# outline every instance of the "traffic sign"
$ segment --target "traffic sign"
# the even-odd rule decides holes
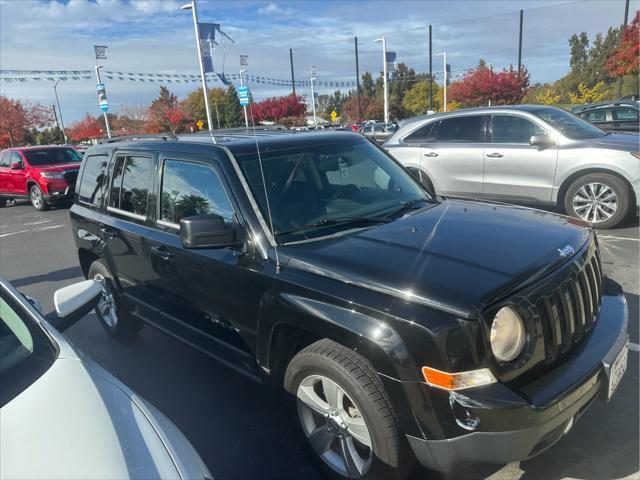
[[[331,119],[334,123],[336,121],[337,117],[337,113],[336,111],[332,111],[330,115],[331,117]]]
[[[238,96],[239,100],[239,102],[243,107],[249,105],[249,90],[248,86],[244,85],[240,85],[237,89]]]
[[[204,124],[202,120],[198,120],[196,123],[196,124],[200,130],[201,129],[202,129]]]
[[[97,91],[105,90],[105,85],[102,83],[98,83],[96,86]]]

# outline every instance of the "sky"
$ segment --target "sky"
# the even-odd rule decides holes
[[[623,22],[625,0],[468,0],[430,1],[299,0],[295,1],[196,0],[200,22],[218,22],[236,43],[224,41],[213,54],[216,71],[239,72],[239,55],[248,55],[250,74],[290,80],[289,48],[293,49],[295,80],[309,80],[311,66],[317,66],[317,80],[343,81],[355,79],[354,35],[358,37],[360,71],[379,72],[382,68],[381,44],[373,42],[384,34],[388,50],[397,52],[397,61],[406,63],[421,73],[428,70],[428,46],[427,25],[432,24],[433,72],[442,79],[443,59],[435,53],[446,52],[453,76],[460,75],[483,59],[496,70],[517,64],[519,10],[524,9],[523,36],[523,63],[531,74],[531,83],[553,81],[566,74],[569,68],[568,38],[574,33],[584,31],[591,37]],[[95,64],[93,45],[108,45],[108,58],[102,62],[105,70],[153,73],[198,74],[198,65],[191,12],[179,9],[187,0],[0,0],[0,70],[92,70]],[[87,113],[100,114],[94,80],[61,81],[58,90],[64,121],[67,125],[82,118]],[[105,80],[111,112],[117,113],[121,108],[149,103],[158,94],[159,84]],[[37,81],[10,83],[0,80],[0,94],[46,105],[55,102],[53,82]],[[258,84],[250,86],[255,100],[291,93],[288,88]],[[166,85],[181,98],[198,87],[200,83]],[[640,0],[631,0],[630,19],[640,6]],[[308,88],[298,88],[296,93],[309,95]],[[322,88],[319,93],[328,93],[336,88]]]

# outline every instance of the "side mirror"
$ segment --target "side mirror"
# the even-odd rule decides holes
[[[235,244],[238,242],[237,228],[228,226],[220,215],[214,214],[202,215],[184,218],[180,220],[180,231],[182,243],[185,248],[219,248]]]
[[[54,302],[57,318],[49,320],[59,331],[64,331],[80,319],[92,311],[97,305],[102,296],[102,283],[96,280],[85,280],[54,291]]]
[[[24,169],[24,165],[23,165],[22,161],[18,161],[10,164],[10,169],[13,170],[20,170]]]
[[[531,146],[546,147],[556,144],[552,137],[548,135],[534,135],[530,137],[530,141],[529,141]]]

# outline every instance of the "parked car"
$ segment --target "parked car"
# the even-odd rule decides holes
[[[604,278],[595,233],[578,220],[517,206],[430,197],[424,187],[378,146],[350,131],[217,138],[216,144],[201,136],[183,137],[183,141],[125,142],[90,148],[84,156],[71,218],[80,266],[86,277],[104,282],[112,301],[97,313],[103,326],[115,338],[132,337],[148,322],[256,380],[270,381],[284,392],[283,403],[305,448],[322,471],[337,478],[406,479],[415,460],[435,470],[449,471],[467,462],[505,463],[535,455],[562,437],[596,398],[611,398],[626,368],[628,310],[619,284]]]
[[[393,134],[397,129],[395,125],[391,124],[372,123],[362,125],[359,131],[367,137],[372,139],[381,144],[388,140]]]
[[[0,152],[0,207],[4,207],[9,199],[29,199],[35,209],[42,211],[47,209],[52,204],[70,202],[73,198],[73,194],[81,158],[74,148],[66,146],[47,146],[43,147],[25,147],[5,149]]]
[[[124,479],[135,478],[210,479],[211,475],[194,448],[170,420],[126,386],[74,348],[54,326],[63,331],[98,305],[100,309],[108,301],[102,283],[96,280],[85,281],[57,290],[54,299],[58,316],[46,321],[34,306],[38,303],[26,298],[0,276],[0,425],[0,478],[48,479],[53,478],[101,478]]]
[[[384,146],[388,152],[422,179],[429,189],[442,195],[481,198],[527,205],[543,205],[562,208],[568,215],[583,219],[593,227],[608,228],[616,226],[637,209],[640,201],[639,136],[607,133],[570,113],[551,106],[521,105],[520,106],[471,109],[417,118],[401,127]]]
[[[631,132],[638,133],[640,130],[640,122],[639,109],[633,106],[617,103],[608,105],[595,107],[582,110],[577,115],[600,128],[607,131],[618,132]]]

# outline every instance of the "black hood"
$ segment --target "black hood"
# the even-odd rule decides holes
[[[282,247],[282,253],[289,257],[287,267],[309,271],[434,307],[466,317],[473,317],[483,308],[524,283],[535,279],[572,257],[590,238],[591,232],[578,220],[528,208],[470,201],[446,200],[387,224],[345,232],[333,236]]]

